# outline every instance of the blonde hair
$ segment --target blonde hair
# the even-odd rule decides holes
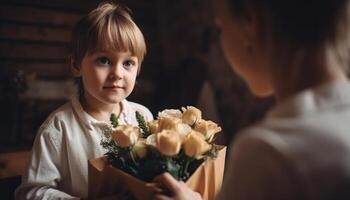
[[[146,53],[146,46],[143,34],[131,18],[129,9],[113,3],[103,2],[97,8],[93,10],[79,21],[73,29],[71,40],[71,59],[73,67],[80,67],[82,60],[86,54],[88,55],[96,51],[120,51],[118,52],[130,51],[132,55],[137,57],[139,62],[139,69]]]

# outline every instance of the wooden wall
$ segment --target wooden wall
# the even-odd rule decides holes
[[[0,193],[1,199],[13,199],[14,190],[20,182],[19,176],[24,169],[25,164],[28,160],[28,155],[37,130],[49,113],[67,101],[71,94],[75,94],[68,64],[69,47],[71,30],[74,25],[80,18],[98,5],[102,1],[96,0],[1,0],[0,5],[0,138]],[[144,33],[148,49],[148,53],[143,65],[136,89],[130,99],[144,104],[154,111],[156,107],[153,102],[155,88],[154,81],[157,75],[157,68],[162,68],[162,54],[157,17],[156,5],[153,0],[144,1],[132,0],[134,1],[123,0],[118,2],[126,5],[133,11],[132,15],[134,19]]]
[[[223,56],[217,41],[212,41],[210,33],[213,20],[211,0],[149,0],[145,1],[135,0],[120,0],[116,2],[127,5],[132,11],[135,21],[144,33],[148,49],[136,87],[129,99],[146,105],[155,114],[160,110],[166,108],[176,108],[187,105],[196,105],[204,82],[209,83],[213,89],[216,107],[225,132],[230,137],[239,129],[261,118],[266,109],[271,105],[271,101],[262,101],[253,97],[247,89],[244,83],[235,75]],[[12,146],[22,142],[27,144],[33,140],[37,129],[50,112],[65,102],[73,92],[68,61],[70,33],[73,26],[80,17],[98,5],[101,1],[95,0],[3,0],[0,5],[0,112],[10,114],[0,116],[0,129],[4,131],[0,135],[0,152],[3,145]],[[27,85],[27,90],[20,92],[22,88],[22,78]],[[200,109],[213,109],[204,107]]]
[[[2,2],[0,6],[0,68],[2,85],[1,89],[2,95],[0,109],[4,112],[9,113],[9,116],[1,116],[1,127],[4,131],[0,138],[3,147],[27,141],[32,141],[36,130],[49,111],[47,109],[53,109],[63,102],[65,98],[46,99],[41,97],[39,88],[31,88],[31,85],[40,82],[44,84],[49,80],[64,81],[69,79],[69,68],[67,60],[69,49],[70,32],[72,27],[88,8],[88,4],[83,4],[83,1],[57,1],[56,3],[52,1],[36,1],[14,0],[10,1]],[[28,89],[31,90],[30,98],[26,98]],[[27,87],[26,91],[20,91],[23,85]],[[22,81],[16,82],[16,77]],[[87,5],[83,8],[79,5]]]
[[[102,1],[94,0],[12,0],[0,2],[0,95],[0,113],[10,113],[6,116],[0,114],[0,129],[4,131],[0,135],[0,151],[9,147],[18,146],[22,143],[26,146],[30,145],[38,128],[50,112],[65,102],[70,96],[75,94],[74,86],[70,72],[68,61],[71,29],[80,18],[98,5]],[[156,4],[152,1],[125,1],[118,1],[118,3],[127,5],[133,12],[134,19],[144,33],[148,47],[148,53],[143,65],[143,69],[138,80],[136,90],[129,99],[139,101],[154,110],[153,98],[155,73],[157,69],[152,66],[162,66],[161,51],[161,45],[158,34]]]
[[[67,59],[69,52],[69,48],[70,34],[72,27],[88,8],[85,3],[87,1],[55,1],[35,1],[16,0],[3,3],[0,7],[0,43],[1,47],[0,52],[1,67],[9,67],[22,70],[27,74],[34,74],[40,78],[66,78],[69,73],[69,68],[67,64]]]

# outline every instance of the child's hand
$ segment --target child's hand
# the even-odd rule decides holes
[[[155,183],[160,185],[163,188],[168,191],[169,194],[164,194],[164,192],[160,193],[156,193],[154,196],[154,200],[202,200],[201,195],[198,193],[191,190],[184,182],[180,181],[180,182],[175,179],[168,173],[163,173],[165,174],[160,175],[154,179]]]

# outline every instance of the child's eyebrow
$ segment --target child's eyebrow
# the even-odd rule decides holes
[[[98,50],[91,53],[94,54],[98,56],[98,55],[102,55],[115,56],[114,53],[114,51],[106,51],[102,50]],[[123,52],[126,53],[122,55],[122,57],[130,59],[133,58],[131,59],[136,58],[136,59],[138,58],[137,55],[133,54],[131,53],[133,52]],[[118,57],[121,56],[120,54]]]
[[[109,54],[111,52],[105,51],[101,51],[98,50],[93,52],[95,54]]]

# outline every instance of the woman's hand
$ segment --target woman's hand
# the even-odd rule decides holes
[[[127,191],[122,191],[124,192],[120,192],[120,193],[109,196],[102,197],[97,199],[93,199],[94,200],[126,200],[131,199],[132,195],[131,193]],[[88,199],[91,200],[92,200],[92,199]]]
[[[165,174],[160,175],[154,179],[154,182],[169,193],[169,194],[160,193],[156,193],[154,196],[154,200],[202,200],[201,195],[198,193],[191,190],[184,182],[180,181],[180,182],[175,179],[168,173],[163,173]]]

